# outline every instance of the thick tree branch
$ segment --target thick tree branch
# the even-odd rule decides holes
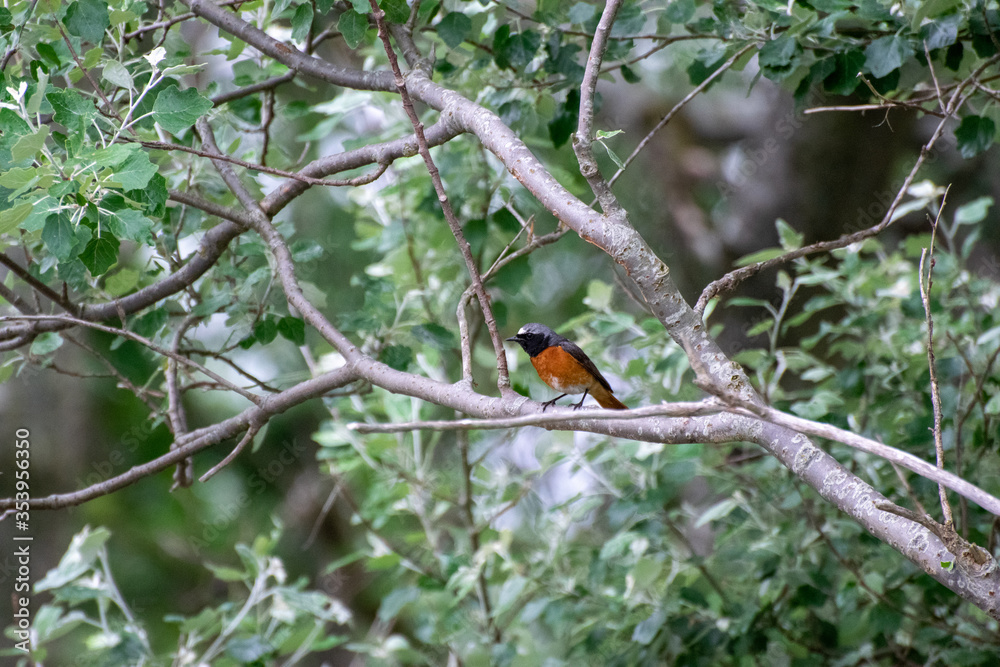
[[[300,404],[355,381],[358,377],[349,367],[343,367],[266,398],[260,403],[235,416],[214,425],[189,432],[176,443],[177,447],[166,454],[144,464],[138,465],[119,475],[77,491],[35,498],[29,501],[30,509],[56,509],[78,505],[118,490],[172,466],[206,448],[243,432],[255,424],[259,428],[272,417]],[[0,510],[6,510],[14,507],[17,501],[13,498],[0,499]]]
[[[572,422],[582,430],[589,430],[587,425],[589,421],[645,419],[651,417],[689,417],[716,414],[726,408],[714,400],[671,403],[613,412],[603,409],[574,410],[570,408],[553,412],[542,412],[507,418],[450,420],[379,424],[354,422],[347,424],[347,428],[362,433],[390,433],[422,430],[439,431],[458,431],[504,429],[528,426],[553,426]]]

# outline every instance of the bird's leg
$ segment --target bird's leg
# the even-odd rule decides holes
[[[573,406],[574,411],[575,410],[579,410],[583,405],[585,399],[589,391],[589,389],[588,389],[584,391],[583,396],[579,402]]]
[[[542,409],[543,413],[548,407],[554,406],[555,402],[569,394],[563,393],[555,398],[548,401],[542,403]]]

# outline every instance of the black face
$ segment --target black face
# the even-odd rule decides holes
[[[514,336],[505,340],[518,343],[530,357],[534,357],[552,345],[557,343],[561,338],[550,329],[544,325],[536,323],[531,323],[526,325]]]

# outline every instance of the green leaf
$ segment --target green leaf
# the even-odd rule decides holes
[[[744,256],[736,260],[735,265],[739,267],[748,265],[778,257],[786,253],[785,249],[779,248],[767,248]]]
[[[112,534],[105,528],[99,528],[92,530],[88,526],[74,536],[70,545],[57,566],[48,572],[43,579],[35,584],[34,591],[39,592],[59,588],[71,582],[89,570],[107,541]]]
[[[131,190],[127,190],[126,194],[128,198],[143,205],[146,213],[155,217],[162,216],[165,210],[165,204],[169,196],[165,178],[157,172],[150,180],[146,186],[140,189]],[[299,258],[295,258],[297,262]]]
[[[101,43],[106,29],[111,26],[107,3],[97,0],[79,0],[70,5],[66,13],[65,24],[69,33],[82,38],[95,44]]]
[[[381,0],[379,4],[381,8],[385,13],[387,20],[393,23],[400,24],[404,24],[409,18],[411,12],[406,0]]]
[[[472,21],[468,16],[460,12],[450,12],[442,18],[437,27],[437,34],[445,43],[451,49],[455,49],[463,42],[472,28]]]
[[[739,503],[733,498],[727,498],[711,506],[700,515],[694,525],[695,528],[700,527],[707,524],[725,517],[739,507]]]
[[[880,37],[875,40],[865,49],[866,67],[875,78],[882,78],[898,68],[908,59],[912,57],[914,53],[907,39],[899,35]]]
[[[147,154],[140,149],[132,152],[122,164],[114,170],[114,179],[126,190],[144,189],[158,170],[157,166],[151,163]]]
[[[920,31],[921,39],[926,43],[928,50],[933,50],[949,46],[957,42],[959,29],[962,18],[959,14],[954,14],[931,22],[921,26]]]
[[[102,78],[118,87],[126,89],[134,89],[134,81],[129,71],[122,64],[114,60],[110,60],[104,67],[102,74]]]
[[[629,67],[626,65],[622,65],[620,68],[620,72],[622,77],[625,82],[632,84],[638,83],[641,81],[641,77],[637,74]]]
[[[0,186],[15,191],[25,188],[37,181],[40,169],[34,167],[28,168],[16,168],[16,167],[0,173]],[[7,195],[5,192],[5,198],[16,198],[17,194]]]
[[[286,316],[277,321],[277,331],[286,339],[299,346],[305,343],[305,322],[300,318],[290,316]]]
[[[368,20],[366,15],[360,14],[356,11],[347,11],[342,14],[338,21],[338,29],[343,36],[346,44],[352,49],[356,49],[364,39],[368,26]]]
[[[0,212],[0,234],[4,234],[14,229],[31,214],[34,205],[30,202],[26,202]]]
[[[664,628],[667,617],[666,611],[661,607],[657,607],[650,616],[635,626],[631,638],[633,642],[643,646],[649,645]]]
[[[154,337],[167,323],[169,316],[165,308],[158,308],[145,313],[134,320],[131,324],[131,329],[137,334],[149,338]]]
[[[443,351],[454,349],[457,343],[457,339],[454,333],[436,323],[428,323],[414,326],[411,330],[414,337],[419,341]]]
[[[688,75],[690,83],[695,86],[699,85],[715,72],[726,61],[726,54],[723,48],[715,47],[708,47],[700,51],[695,61],[690,64],[686,71]]]
[[[265,318],[258,322],[254,328],[254,338],[259,342],[266,345],[272,342],[278,336],[278,329],[277,322],[272,318]]]
[[[501,289],[511,295],[518,293],[531,275],[531,267],[528,256],[524,256],[509,263],[499,270],[494,278],[493,282]]]
[[[675,0],[666,6],[665,13],[666,17],[671,23],[678,24],[682,24],[688,22],[693,16],[696,8],[694,0]]]
[[[63,345],[63,339],[57,332],[44,332],[35,338],[30,348],[31,354],[38,356],[44,356],[53,352]]]
[[[261,661],[267,656],[273,653],[276,649],[265,639],[257,634],[247,638],[236,638],[231,640],[227,643],[225,651],[227,655],[242,664],[257,663]]]
[[[645,24],[646,18],[640,3],[623,3],[621,8],[616,17],[610,34],[615,37],[624,37],[633,35],[640,31]]]
[[[782,248],[788,251],[797,249],[801,247],[805,236],[793,229],[786,221],[780,218],[776,220],[776,228]]]
[[[945,66],[952,71],[957,71],[960,66],[964,56],[964,44],[960,41],[955,41],[957,42],[949,47],[946,53],[945,62]]]
[[[141,148],[138,144],[114,144],[93,152],[92,158],[98,166],[115,168],[121,165],[137,153],[143,152]]]
[[[60,607],[48,605],[42,605],[33,619],[32,628],[37,633],[39,645],[60,638],[80,625],[88,622],[87,615],[77,610],[64,614]]]
[[[42,125],[36,132],[26,135],[20,137],[11,149],[12,157],[15,162],[32,158],[41,151],[50,132],[48,125]]]
[[[994,202],[992,197],[988,196],[982,196],[960,207],[956,212],[954,216],[954,221],[956,225],[975,224],[980,222],[985,219],[988,211]]]
[[[925,19],[932,19],[952,11],[956,7],[961,4],[962,0],[925,0],[922,2],[918,3],[910,26],[912,31],[916,32],[921,26]]]
[[[119,240],[108,231],[104,231],[99,237],[94,236],[81,253],[79,258],[92,276],[97,277],[104,274],[117,261],[120,244]]]
[[[191,126],[213,106],[212,102],[203,96],[194,88],[189,88],[181,92],[175,83],[162,90],[157,97],[153,107],[153,118],[162,127],[173,134],[178,134]]]
[[[398,345],[391,345],[383,348],[379,355],[379,360],[394,369],[401,371],[406,371],[412,361],[414,356],[411,348],[406,346]]]
[[[298,6],[291,20],[292,30],[291,36],[294,41],[301,42],[305,40],[309,34],[312,26],[313,16],[313,9],[311,4],[304,3]]]
[[[602,142],[601,143],[608,152],[609,156],[619,169],[623,170],[626,168],[624,162],[606,143]]]
[[[153,245],[154,238],[152,234],[153,222],[137,210],[129,208],[116,211],[108,220],[109,226],[116,236],[146,245]]]
[[[771,79],[781,79],[788,75],[797,66],[803,49],[792,35],[785,33],[778,37],[765,43],[758,55],[758,61],[765,76]]]
[[[577,24],[584,24],[590,21],[597,13],[597,6],[591,3],[581,2],[577,2],[567,13],[567,18],[570,23]]]
[[[42,239],[48,249],[58,259],[63,262],[73,259],[76,255],[72,252],[77,245],[77,240],[73,224],[68,214],[64,212],[58,212],[48,216],[42,231]]]
[[[552,32],[546,45],[546,51],[549,57],[545,64],[545,70],[554,74],[562,74],[568,81],[577,83],[581,82],[585,71],[584,67],[578,62],[581,48],[578,44],[562,42],[562,35],[558,32]]]
[[[958,128],[955,129],[955,135],[961,155],[967,159],[971,158],[987,150],[993,143],[996,130],[995,123],[989,118],[973,115],[963,118]]]
[[[865,63],[865,54],[857,48],[843,53],[838,53],[833,57],[834,69],[823,81],[824,87],[827,91],[835,95],[851,95],[861,82],[858,76]]]
[[[50,89],[45,96],[54,109],[53,119],[58,123],[70,129],[76,129],[89,124],[91,120],[97,113],[92,102],[74,89]]]
[[[541,35],[535,31],[529,30],[508,36],[498,29],[494,39],[494,58],[497,66],[503,68],[512,67],[516,69],[521,69],[530,63],[541,44]]]

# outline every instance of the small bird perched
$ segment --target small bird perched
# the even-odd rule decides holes
[[[531,362],[541,379],[552,388],[563,393],[555,398],[542,404],[544,410],[566,395],[584,393],[580,402],[574,405],[574,410],[581,407],[589,392],[604,409],[629,409],[615,397],[609,384],[588,356],[576,344],[541,324],[529,323],[522,327],[516,335],[505,340],[518,343],[530,357]]]

